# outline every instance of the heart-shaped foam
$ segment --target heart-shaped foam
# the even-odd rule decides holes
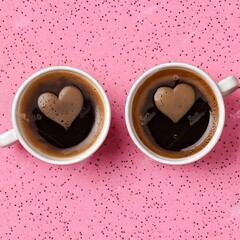
[[[49,92],[41,94],[38,99],[38,106],[42,113],[49,118],[62,126],[67,130],[71,125],[72,123],[82,110],[84,98],[80,90],[77,88],[73,86],[68,86],[63,88],[59,94],[59,98],[54,94]]]
[[[154,95],[154,100],[155,104],[158,109],[159,110],[168,117],[175,123],[177,123],[190,109],[194,103],[195,101],[195,93],[193,89],[190,85],[184,83],[180,83],[182,84],[179,84],[173,89],[169,87],[162,87],[158,88],[158,89]]]

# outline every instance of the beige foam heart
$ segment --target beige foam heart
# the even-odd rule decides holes
[[[66,130],[70,127],[72,123],[82,110],[84,100],[81,91],[77,88],[73,86],[68,86],[63,88],[59,94],[59,98],[54,94],[49,92],[41,94],[38,99],[38,105],[43,114],[55,122],[59,124],[65,128]]]
[[[190,109],[194,103],[195,101],[195,93],[193,89],[190,85],[184,83],[180,83],[182,84],[179,84],[173,89],[169,87],[162,87],[158,88],[158,89],[154,95],[154,101],[157,108],[164,114],[168,117],[175,123],[177,123]]]

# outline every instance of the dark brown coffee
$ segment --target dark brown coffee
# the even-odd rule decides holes
[[[147,122],[147,126],[152,136],[157,144],[164,149],[174,151],[180,151],[196,143],[203,135],[207,128],[209,123],[210,113],[210,109],[208,103],[203,101],[200,97],[195,102],[191,108],[179,121],[175,123],[154,106],[154,107],[148,110],[145,116],[148,114],[153,116]],[[141,124],[144,125],[144,122]]]
[[[91,146],[96,140],[103,127],[104,115],[104,105],[103,100],[99,93],[95,88],[93,84],[82,76],[68,71],[54,71],[39,76],[35,81],[30,84],[21,97],[19,104],[18,112],[20,128],[27,143],[36,150],[48,156],[62,158],[76,155],[82,152]],[[57,98],[62,91],[65,88],[73,88],[77,91],[79,91],[83,98],[83,104],[72,121],[66,129],[66,127],[49,116],[39,107],[39,97],[47,93],[52,94]],[[76,99],[73,94],[73,102],[67,103],[67,110],[70,109]],[[60,108],[59,113],[53,108],[55,115],[60,115],[60,113],[65,110]]]
[[[171,68],[169,69],[162,70],[150,76],[138,89],[133,100],[132,109],[132,113],[133,125],[138,136],[144,145],[157,154],[165,157],[178,158],[189,156],[199,151],[207,145],[216,130],[219,118],[217,101],[214,93],[205,80],[193,72],[180,68]],[[195,102],[191,108],[181,119],[181,120],[175,123],[159,110],[154,103],[153,97],[158,88],[164,86],[172,88],[182,83],[187,84],[193,88],[196,96]]]

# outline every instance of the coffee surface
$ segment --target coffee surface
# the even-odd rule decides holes
[[[218,120],[218,105],[214,94],[211,88],[205,80],[193,72],[180,68],[170,68],[168,69],[162,70],[148,77],[138,89],[133,99],[132,106],[132,116],[133,126],[141,142],[149,149],[159,155],[174,159],[189,156],[199,151],[208,144],[217,128]],[[171,119],[168,113],[160,110],[156,103],[154,96],[159,89],[167,87],[173,90],[177,86],[182,84],[190,86],[194,91],[194,96],[195,100],[183,112],[179,119]],[[166,110],[171,112],[173,110],[166,107]],[[189,93],[193,95],[190,89]],[[189,99],[192,101],[192,95]]]
[[[179,151],[192,145],[198,141],[202,136],[207,128],[209,122],[210,114],[210,109],[207,103],[203,101],[200,97],[194,104],[188,112],[176,123],[171,120],[164,114],[155,107],[154,107],[148,111],[149,115],[154,113],[154,117],[147,123],[147,127],[148,127],[152,136],[158,145],[163,148],[168,150],[175,151]]]
[[[85,102],[82,111],[76,117],[69,127],[70,128],[66,129],[60,124],[54,121],[46,116],[37,108],[34,109],[33,113],[36,119],[35,124],[37,128],[40,135],[51,144],[57,147],[62,148],[67,148],[72,147],[78,144],[84,140],[89,134],[94,123],[95,117],[94,111],[92,106],[90,102]]]
[[[99,93],[91,82],[83,77],[71,72],[65,71],[56,71],[39,76],[27,89],[20,100],[19,107],[19,117],[18,121],[24,136],[29,145],[37,151],[49,156],[61,158],[74,156],[88,149],[96,140],[102,130],[104,118],[104,105],[103,100]]]

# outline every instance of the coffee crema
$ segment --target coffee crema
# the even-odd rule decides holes
[[[172,158],[173,160],[190,156],[202,150],[211,140],[217,128],[219,117],[219,109],[216,97],[213,91],[206,81],[194,72],[181,68],[167,68],[169,69],[160,70],[147,78],[137,90],[132,102],[132,122],[137,135],[143,144],[150,150],[163,157]],[[175,136],[171,136],[169,132],[169,139],[161,139],[161,132],[157,132],[157,119],[160,120],[158,124],[167,124],[167,127],[177,126],[177,124],[171,125],[170,121],[164,118],[166,117],[161,113],[157,112],[156,107],[154,104],[153,96],[159,87],[166,86],[173,88],[180,83],[186,83],[194,89],[196,96],[195,102],[191,110],[188,112],[193,115],[187,115],[180,120],[180,125],[188,120],[188,124],[195,124],[199,116],[194,116],[193,109],[204,110],[204,116],[198,124],[199,134],[196,139],[196,132],[192,132],[191,139],[184,139],[176,145],[173,141]]]
[[[104,103],[102,97],[93,84],[86,78],[76,73],[64,70],[56,70],[58,71],[49,72],[42,75],[37,78],[30,84],[22,95],[18,105],[18,123],[25,139],[25,140],[33,149],[41,154],[54,158],[61,158],[72,157],[85,151],[93,145],[101,132],[103,127],[104,117]],[[38,104],[39,96],[43,95],[47,93],[56,95],[58,97],[63,89],[69,86],[78,90],[82,93],[84,100],[82,108],[81,106],[81,111],[71,124],[68,129],[64,129],[64,125],[62,126],[45,115],[39,108]]]

